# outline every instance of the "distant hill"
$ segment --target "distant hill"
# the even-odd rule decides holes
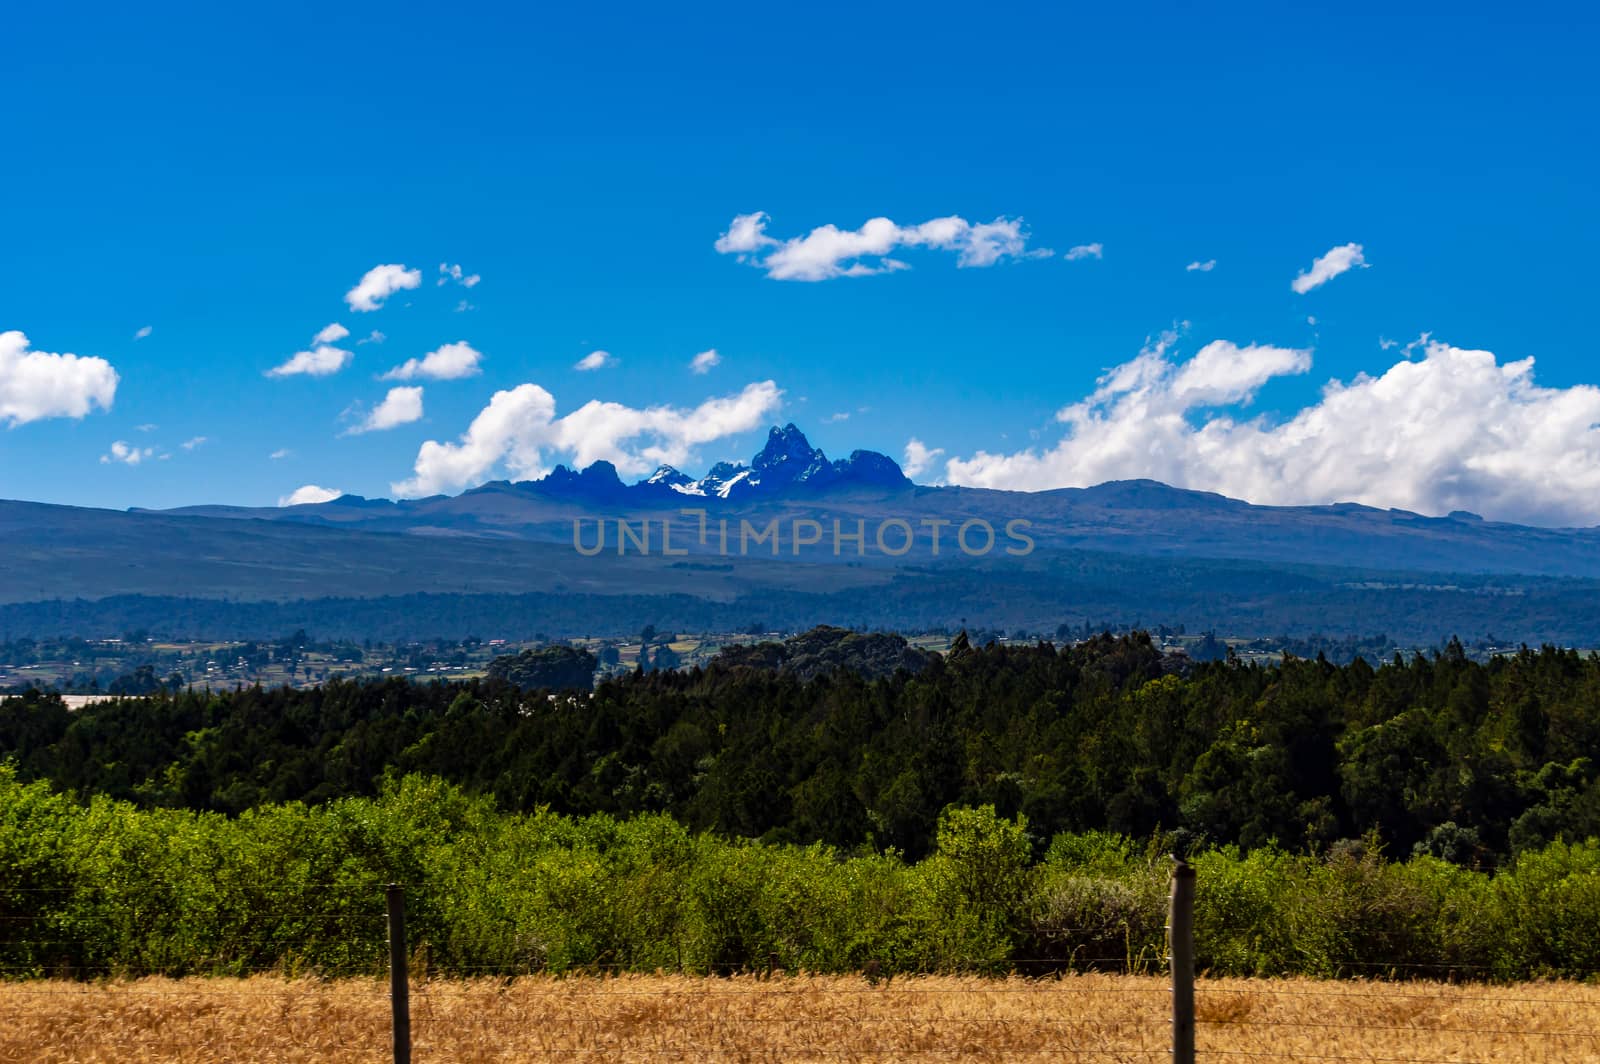
[[[1225,616],[1256,633],[1416,632],[1434,640],[1457,631],[1505,638],[1600,643],[1600,529],[1548,529],[1493,522],[1463,512],[1440,517],[1354,505],[1265,507],[1143,480],[1034,493],[914,485],[889,457],[865,450],[832,461],[792,425],[774,429],[751,463],[722,463],[698,479],[666,466],[630,485],[607,462],[520,483],[492,482],[454,496],[395,501],[345,496],[328,503],[278,508],[200,507],[125,512],[0,501],[0,606],[0,634],[39,631],[39,624],[93,623],[142,612],[129,604],[143,598],[244,631],[266,616],[364,617],[389,634],[447,635],[469,616],[481,627],[487,595],[518,619],[544,617],[533,630],[596,634],[636,632],[654,602],[677,630],[755,618],[796,631],[824,622],[900,628],[977,624],[1052,629],[1059,622],[1104,619],[1221,623]],[[377,616],[361,602],[409,600],[429,607],[405,617]]]

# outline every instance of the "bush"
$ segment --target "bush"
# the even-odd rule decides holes
[[[56,794],[0,765],[0,966],[17,974],[238,973],[268,968],[329,974],[381,971],[385,962],[384,887],[403,882],[419,962],[444,973],[594,970],[648,970],[979,971],[1161,967],[1169,861],[1159,846],[1109,834],[1060,835],[1034,864],[1025,821],[1001,818],[992,806],[946,809],[939,817],[937,850],[909,864],[893,853],[846,856],[827,846],[768,845],[692,832],[665,815],[564,817],[543,809],[512,815],[433,778],[390,779],[377,798],[263,806],[233,818]],[[1231,975],[1582,977],[1600,968],[1600,842],[1549,844],[1490,874],[1428,856],[1389,862],[1374,839],[1318,857],[1263,846],[1247,855],[1229,847],[1197,853],[1197,960],[1202,970]]]

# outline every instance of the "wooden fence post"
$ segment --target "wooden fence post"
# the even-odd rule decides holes
[[[1172,1064],[1195,1064],[1194,955],[1194,924],[1195,870],[1180,857],[1173,868],[1169,901],[1168,940],[1172,987]]]
[[[390,884],[386,890],[390,953],[390,986],[393,1046],[393,1059],[396,1064],[411,1064],[411,1043],[409,1005],[408,957],[405,923],[405,907],[404,888],[397,884]]]

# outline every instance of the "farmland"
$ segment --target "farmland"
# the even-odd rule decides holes
[[[415,1060],[491,1062],[586,1059],[616,1061],[777,1061],[808,1060],[1138,1061],[1162,1059],[1168,1050],[1167,983],[1154,977],[1091,974],[1037,980],[942,976],[885,979],[781,975],[720,978],[668,975],[415,981],[411,991]],[[376,979],[318,980],[261,975],[243,979],[142,980],[101,983],[30,982],[1,984],[0,1061],[78,1062],[232,1061],[240,1063],[385,1060],[389,1045],[387,986]],[[1408,1060],[1550,1064],[1600,1056],[1600,986],[1543,983],[1502,986],[1219,979],[1198,984],[1198,1048],[1202,1059],[1381,1061]]]

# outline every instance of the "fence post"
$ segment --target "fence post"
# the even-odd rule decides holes
[[[411,1054],[407,944],[406,938],[404,888],[397,884],[389,884],[386,890],[390,953],[390,989],[392,1018],[393,1056],[395,1064],[410,1064]]]
[[[1168,939],[1172,987],[1172,1064],[1195,1064],[1194,958],[1193,932],[1194,921],[1195,870],[1185,861],[1178,857],[1172,872],[1169,902]]]

